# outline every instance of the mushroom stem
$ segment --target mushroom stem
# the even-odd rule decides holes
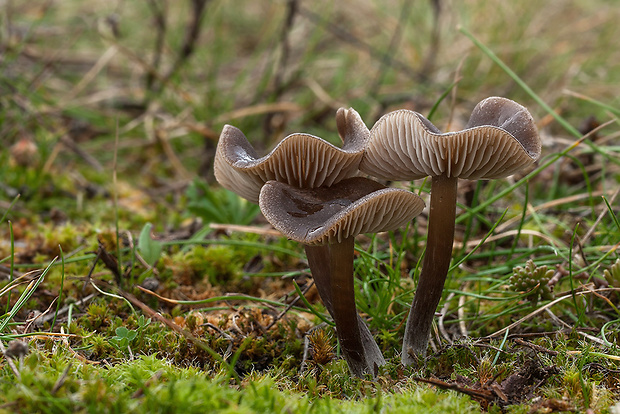
[[[416,356],[425,356],[428,344],[433,317],[442,295],[443,288],[450,265],[454,238],[457,188],[458,177],[432,176],[428,230],[426,249],[418,284],[405,329],[405,334],[403,342],[402,361],[403,365],[409,365],[416,361]]]
[[[384,365],[385,361],[379,348],[366,325],[357,312],[355,301],[355,295],[353,273],[354,237],[349,237],[342,242],[319,246],[305,246],[308,260],[318,292],[325,306],[335,322],[337,335],[343,354],[353,374],[359,377],[369,374],[375,377],[378,366]]]

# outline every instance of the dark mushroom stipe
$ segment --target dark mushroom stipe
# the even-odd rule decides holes
[[[309,189],[296,188],[284,183],[269,181],[261,189],[259,204],[266,219],[276,228],[289,237],[305,245],[309,265],[322,301],[335,322],[337,335],[344,357],[354,375],[361,377],[368,375],[377,376],[377,367],[386,364],[382,354],[365,323],[357,312],[355,300],[354,255],[354,237],[360,233],[392,230],[405,224],[422,211],[424,203],[418,196],[408,191],[390,188],[364,177],[354,177],[342,181],[332,186]]]
[[[442,295],[443,288],[450,265],[454,238],[457,189],[458,177],[432,176],[429,218],[429,223],[425,255],[423,260],[421,273],[412,305],[407,321],[403,343],[402,364],[409,365],[416,361],[416,355],[424,357],[427,348],[433,317]]]
[[[345,358],[353,374],[360,377],[368,374],[375,376],[377,367],[386,363],[380,350],[368,328],[357,312],[354,294],[353,264],[354,246],[354,237],[349,237],[340,243],[315,246],[306,245],[305,248],[310,268],[319,294],[325,306],[335,322],[337,336]]]

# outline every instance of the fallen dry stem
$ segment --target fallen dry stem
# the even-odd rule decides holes
[[[69,372],[72,366],[72,361],[70,361],[67,365],[63,371],[63,372],[56,382],[52,388],[50,392],[51,395],[55,395],[58,391],[64,384],[68,377]]]
[[[6,349],[3,344],[1,339],[0,342],[0,353],[1,351],[10,368],[13,372],[18,381],[21,381],[21,376],[19,371],[15,365],[10,357],[6,355]]]
[[[606,208],[601,211],[601,212],[593,224],[588,231],[584,236],[580,242],[585,245],[604,216],[608,214],[610,211]],[[613,194],[609,200],[609,204],[612,205],[620,192],[620,186]]]
[[[620,288],[601,288],[597,289],[592,289],[579,292],[571,293],[560,297],[540,307],[532,312],[506,327],[496,332],[483,338],[492,338],[497,337],[503,335],[508,331],[518,326],[524,322],[543,312],[547,309],[560,302],[567,299],[571,299],[575,296],[582,296],[588,294],[594,294],[604,292],[620,292]]]
[[[611,196],[614,194],[614,190],[609,190],[607,191],[598,191],[590,193],[584,193],[556,199],[538,205],[528,210],[525,217],[529,216],[534,212],[539,212],[539,211],[559,206],[573,203],[577,201],[585,200],[596,197],[605,196]],[[508,220],[497,227],[497,232],[501,232],[522,220],[522,216],[520,215]]]

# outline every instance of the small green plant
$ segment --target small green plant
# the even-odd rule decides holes
[[[526,292],[525,297],[530,301],[532,305],[536,305],[539,300],[548,300],[552,298],[552,288],[547,284],[553,275],[553,270],[548,270],[546,265],[538,267],[532,260],[528,260],[525,267],[518,266],[513,269],[513,274],[509,280],[509,286],[511,290],[519,292]]]
[[[213,190],[203,181],[195,179],[189,186],[186,192],[188,200],[188,208],[191,213],[200,217],[207,223],[213,222],[220,223],[227,223],[243,225],[250,224],[258,214],[260,210],[258,206],[247,201],[241,198],[232,192],[227,190]]]
[[[138,319],[137,323],[139,327],[135,330],[131,329],[131,330],[123,326],[119,327],[115,329],[116,336],[110,338],[110,343],[120,351],[128,350],[130,354],[132,354],[131,350],[130,345],[137,337],[139,332],[145,329],[151,322],[151,318],[146,318],[142,314]]]
[[[139,236],[137,249],[142,257],[149,266],[154,266],[161,254],[162,248],[162,244],[160,241],[152,239],[151,235],[152,223],[146,223],[143,228]]]
[[[128,347],[131,342],[136,338],[137,334],[137,330],[130,330],[123,326],[116,328],[115,333],[117,334],[111,339],[112,343],[116,345],[119,349],[123,349]]]
[[[613,265],[611,265],[609,269],[605,269],[603,273],[605,279],[611,287],[620,288],[620,259],[617,259]]]

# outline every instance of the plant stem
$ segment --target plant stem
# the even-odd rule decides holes
[[[425,356],[433,318],[441,297],[451,259],[454,238],[457,188],[458,177],[436,176],[432,178],[427,241],[426,249],[418,284],[405,329],[405,334],[403,342],[402,361],[403,365],[409,365],[416,361],[415,355]]]
[[[366,325],[357,312],[355,301],[355,294],[353,274],[354,238],[350,237],[342,242],[323,246],[306,246],[306,252],[311,270],[320,296],[325,306],[335,322],[337,335],[344,356],[352,373],[359,377],[369,374],[375,377],[378,366],[384,365],[385,361],[379,348]]]

